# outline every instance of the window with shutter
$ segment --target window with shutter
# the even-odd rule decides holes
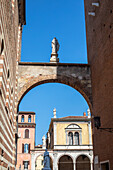
[[[28,117],[28,121],[30,124],[31,120],[31,115],[29,115]]]
[[[24,115],[22,115],[21,118],[21,122],[24,122]]]
[[[29,144],[24,144],[24,153],[28,153],[28,150]]]

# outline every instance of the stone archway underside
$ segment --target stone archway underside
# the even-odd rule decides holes
[[[38,63],[24,62],[20,62],[18,72],[19,70],[18,85],[18,100],[19,104],[20,102],[26,93],[34,87],[41,84],[53,82],[56,82],[68,85],[74,88],[83,95],[83,96],[86,100],[91,110],[92,106],[92,96],[91,83],[90,68],[88,64],[84,64],[58,63]]]

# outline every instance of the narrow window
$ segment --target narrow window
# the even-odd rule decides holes
[[[0,52],[0,56],[1,55],[4,49],[4,42],[2,38],[1,48]]]
[[[28,121],[30,124],[31,120],[31,115],[29,115],[28,117]]]
[[[42,165],[44,165],[44,161],[42,159],[41,164]]]
[[[21,122],[24,122],[24,115],[22,115],[21,118]]]
[[[69,145],[73,145],[73,134],[74,133],[70,132],[69,131],[68,136]]]
[[[7,79],[9,79],[10,75],[9,69],[8,68]]]
[[[74,135],[75,139],[75,145],[79,145],[79,133],[77,132],[76,131]]]
[[[24,167],[24,169],[28,169],[29,161],[23,161]]]
[[[29,145],[28,144],[24,144],[24,153],[28,153]]]
[[[29,138],[29,129],[26,129],[25,132],[25,138]]]

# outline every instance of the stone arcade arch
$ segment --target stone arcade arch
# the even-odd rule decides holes
[[[19,63],[18,76],[18,105],[27,92],[31,90],[32,88],[41,84],[55,82],[65,84],[70,86],[77,90],[79,92],[80,92],[87,102],[90,108],[91,111],[92,109],[92,100],[91,83],[90,72],[90,68],[88,64],[74,64],[68,63],[70,64],[64,63],[33,63],[25,62],[21,62]]]
[[[91,170],[90,159],[85,155],[82,155],[78,156],[78,157],[76,161],[76,170]]]
[[[68,155],[62,155],[64,156],[60,157],[58,164],[58,170],[73,170],[73,159]]]
[[[49,155],[51,158],[53,165],[53,170],[59,170],[59,161],[61,160],[62,163],[64,161],[60,159],[63,157],[66,158],[63,156],[69,156],[71,159],[73,163],[73,170],[76,170],[76,165],[78,164],[76,164],[78,160],[78,158],[82,156],[83,155],[87,157],[90,162],[90,167],[91,169],[89,170],[93,170],[93,155],[90,153],[89,155],[89,151],[86,151],[84,155],[84,151],[77,151],[75,150],[74,152],[74,150],[70,152],[70,151],[67,150],[67,152],[66,150],[64,154],[64,151],[57,151],[49,150]],[[31,169],[34,170],[35,170],[35,163],[38,156],[39,158],[39,156],[44,154],[44,150],[39,150],[41,151],[31,151]]]
[[[43,156],[43,155],[45,151],[46,150],[41,150],[43,151],[39,151],[31,152],[31,169],[34,170],[35,170],[35,166],[36,161],[39,156]],[[53,160],[54,156],[53,155],[53,151],[49,151],[49,155],[51,160],[51,165],[53,169]],[[51,170],[53,170],[52,168]],[[36,169],[37,170],[37,167]]]

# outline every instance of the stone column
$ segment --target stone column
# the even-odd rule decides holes
[[[76,170],[76,167],[74,162],[73,165],[73,170]]]
[[[75,158],[72,160],[74,160],[73,163],[73,170],[76,170],[76,165]]]
[[[32,152],[31,154],[31,169],[34,170],[35,170],[35,156]]]
[[[53,170],[58,170],[58,162],[57,157],[57,153],[54,153],[53,156],[54,156],[53,163]]]
[[[93,170],[93,163],[92,162],[90,163],[91,169],[92,170]]]

